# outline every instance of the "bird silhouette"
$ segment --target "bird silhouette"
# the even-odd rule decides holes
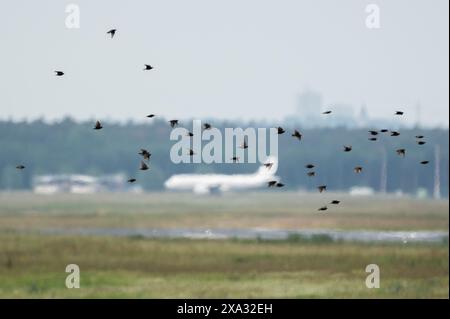
[[[16,169],[21,170],[25,169],[25,166],[21,164],[22,165],[18,165],[17,164]]]
[[[142,156],[143,156],[144,160],[149,160],[151,156],[151,153],[149,152],[145,149],[141,149],[139,153],[138,154]]]
[[[321,194],[323,192],[327,189],[327,186],[325,185],[320,185],[322,186],[318,186],[317,188]]]
[[[144,64],[144,70],[151,70],[155,67],[150,66],[152,65]]]
[[[400,115],[398,116],[404,115],[404,112],[402,111],[397,111],[396,110],[395,115]]]
[[[149,168],[147,164],[145,162],[141,161],[140,166],[140,170],[148,170]]]
[[[324,207],[321,207],[317,210],[320,211],[324,211],[328,210],[328,207],[326,206],[322,206]]]
[[[372,130],[368,131],[370,135],[371,135],[375,136],[379,134],[378,131],[375,131]]]
[[[307,172],[307,176],[312,177],[313,177],[317,174],[313,171],[309,172]]]
[[[419,139],[423,139],[424,137],[424,135],[416,135],[415,138]]]
[[[426,144],[426,141],[417,141],[418,146],[419,145],[423,145]]]
[[[245,138],[243,142],[240,146],[240,148],[243,149],[247,149],[248,147],[247,141]]]
[[[364,167],[358,166],[354,168],[354,172],[357,174],[360,174],[362,172],[363,168]]]
[[[315,167],[315,165],[313,164],[308,164],[304,166],[308,169],[311,169]]]
[[[270,181],[267,183],[268,187],[272,187],[276,186],[277,182],[276,180],[271,180],[273,181]]]
[[[204,130],[208,130],[212,128],[211,124],[207,123],[204,123],[203,126]]]
[[[188,131],[188,134],[187,132],[186,136],[193,137],[194,135],[192,132]]]
[[[344,146],[344,152],[348,152],[352,151],[352,146],[348,145],[349,146]]]
[[[285,131],[282,127],[278,127],[277,130],[277,134],[281,134],[285,133]]]
[[[156,117],[155,116],[155,114],[150,114],[145,117],[150,118]]]
[[[302,138],[302,134],[297,130],[296,129],[292,135],[292,137],[294,137],[298,139],[299,140],[303,139]]]
[[[340,203],[340,201],[338,200],[333,200],[329,203],[335,205],[341,204]]]
[[[110,34],[111,38],[112,39],[115,35],[117,30],[116,29],[112,29],[108,31],[107,34]]]
[[[284,184],[283,183],[279,183],[278,181],[278,184],[277,182],[275,186],[279,188],[284,187]]]
[[[327,115],[333,113],[331,112],[333,111],[330,110],[322,112],[322,114]]]
[[[262,164],[265,165],[263,166],[270,170],[272,167],[274,163],[273,162],[269,162],[267,163]]]
[[[403,149],[397,149],[396,152],[399,156],[404,157],[405,157],[406,153],[406,150],[402,148]]]
[[[389,130],[387,129],[381,129],[380,132],[385,133],[389,132]]]
[[[136,179],[135,178],[131,178],[127,180],[128,183],[132,183],[136,182]]]
[[[100,122],[100,121],[97,120],[93,129],[95,130],[99,130],[103,128]]]
[[[395,131],[391,131],[391,134],[389,135],[394,136],[398,136],[401,134],[399,132]]]
[[[63,76],[64,74],[64,72],[62,71],[54,71],[56,76]]]
[[[377,141],[377,138],[376,137],[372,137],[367,140],[371,141]]]
[[[178,125],[178,122],[180,121],[176,120],[170,120],[169,122],[171,127],[173,128]]]
[[[429,161],[427,160],[423,160],[425,161],[421,161],[420,164],[424,165],[429,164]]]

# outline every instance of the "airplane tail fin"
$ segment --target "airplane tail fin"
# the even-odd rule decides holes
[[[277,171],[278,167],[278,158],[276,157],[271,156],[267,158],[267,159],[263,164],[258,170],[257,174],[260,175],[275,175]]]

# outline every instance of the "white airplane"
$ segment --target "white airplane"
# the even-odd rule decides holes
[[[235,174],[231,175],[219,174],[185,174],[173,175],[166,181],[164,185],[167,189],[174,190],[185,190],[192,191],[197,194],[208,194],[213,189],[217,189],[222,192],[233,190],[256,188],[263,186],[266,186],[269,181],[279,181],[279,177],[275,176],[278,166],[278,159],[270,156],[265,163],[269,165],[264,165],[259,168],[258,171],[252,174]]]

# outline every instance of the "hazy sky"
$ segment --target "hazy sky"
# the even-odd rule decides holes
[[[137,1],[87,0],[69,1],[3,0],[0,9],[0,119],[17,119],[43,117],[53,119],[68,115],[81,119],[140,119],[148,113],[160,114],[171,118],[202,117],[218,117],[232,119],[281,119],[295,112],[299,94],[307,88],[321,92],[326,105],[346,103],[358,106],[365,103],[371,116],[389,117],[395,109],[404,109],[409,120],[416,120],[416,103],[422,104],[422,123],[448,127],[449,101],[449,83],[448,0],[386,0],[382,1],[342,0],[185,0]],[[66,4],[77,3],[80,9],[80,29],[69,29],[65,27]],[[365,6],[371,3],[379,4],[381,29],[367,29]],[[109,39],[105,32],[114,27],[118,29],[115,39]],[[67,74],[61,78],[54,76],[53,70],[62,70]],[[142,71],[144,62],[156,68],[147,72]]]

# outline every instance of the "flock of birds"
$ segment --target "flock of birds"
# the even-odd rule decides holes
[[[396,137],[400,135],[400,132],[386,129],[379,130],[381,131],[373,130],[368,131],[370,141],[377,141],[379,133],[389,133],[391,137]],[[151,153],[145,149],[141,149],[138,154],[142,156],[139,169],[143,171],[148,170]],[[316,176],[315,168],[315,164],[308,164],[304,166],[307,170],[307,176],[312,177]],[[267,183],[267,187],[276,187],[280,188],[286,185],[276,180],[272,180]],[[426,142],[423,135],[417,135],[415,136],[417,145],[424,145]],[[294,130],[291,136],[301,141],[303,137],[299,130]],[[396,150],[397,154],[402,157],[406,157],[406,149],[401,148]],[[179,125],[179,120],[175,119],[168,121],[171,127],[174,128]],[[316,187],[321,194],[327,190],[327,185],[320,185]],[[106,33],[113,39],[118,29],[111,29]],[[103,127],[100,121],[97,120],[93,129],[96,130],[101,130]],[[355,174],[360,174],[363,170],[363,166],[357,166],[353,168]],[[352,145],[343,145],[343,151],[348,153],[352,151]],[[213,126],[208,123],[203,123],[203,130],[210,130]],[[154,69],[154,67],[148,64],[144,64],[144,71],[148,71]],[[59,77],[64,76],[64,72],[60,70],[55,70],[55,75]],[[241,144],[240,148],[247,150],[248,146],[247,142],[244,138],[244,142]],[[277,134],[280,135],[286,132],[282,127],[277,127]],[[272,161],[263,164],[269,171],[273,165]],[[328,203],[332,205],[337,205],[341,203],[341,201],[335,199]],[[404,116],[404,111],[396,111],[393,115],[400,116]],[[328,205],[324,205],[317,210],[320,211],[324,211],[328,210]],[[137,178],[129,178],[126,182],[131,183],[137,182]],[[15,166],[19,170],[24,170],[26,167],[22,164]],[[188,149],[188,155],[192,156],[196,154],[192,149]],[[321,113],[324,115],[328,115],[332,114],[332,110],[328,110]],[[232,159],[233,162],[239,162],[239,157],[234,156]],[[429,163],[429,160],[424,160],[419,163],[425,165]],[[154,118],[156,114],[148,114],[146,118]],[[195,135],[192,132],[188,131],[187,136],[191,137]]]
[[[390,133],[390,136],[395,137],[400,136],[400,132],[387,129],[382,129],[378,131],[376,130],[369,130],[369,141],[377,141],[379,133]],[[307,170],[307,177],[312,177],[316,176],[315,168],[315,164],[308,164],[304,166]],[[415,135],[417,145],[423,145],[427,142],[424,140],[425,136],[421,135]],[[274,180],[268,182],[268,187],[282,187],[285,185]],[[303,136],[298,130],[294,130],[291,136],[301,141]],[[395,150],[398,156],[405,157],[406,155],[406,148],[400,148]],[[354,148],[350,145],[343,145],[343,152],[347,153],[352,151]],[[355,174],[360,174],[363,170],[363,166],[356,166],[353,170]],[[327,190],[327,185],[320,185],[317,188],[320,194]],[[339,205],[342,201],[335,199],[328,203],[331,205]],[[318,208],[318,211],[328,211],[328,204]],[[277,129],[278,135],[283,134],[286,132],[282,127],[278,127]],[[397,111],[393,114],[396,116],[403,116],[405,112],[401,111]],[[332,110],[328,110],[321,113],[324,115],[330,115],[332,112]],[[425,165],[429,164],[429,160],[424,160],[419,163]],[[267,163],[263,165],[268,168],[272,167],[273,163]]]

